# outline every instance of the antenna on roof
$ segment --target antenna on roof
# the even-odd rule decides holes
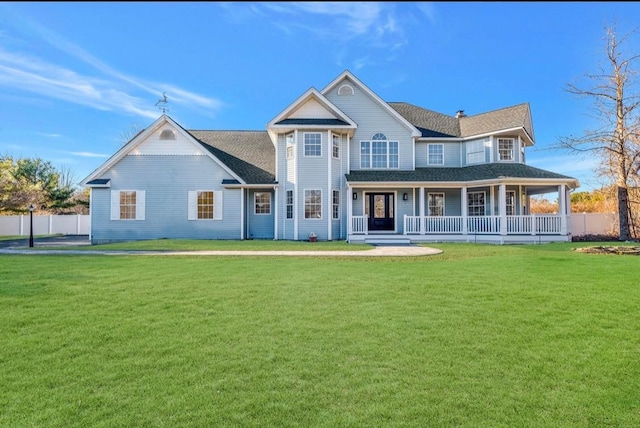
[[[159,106],[159,108],[162,112],[164,114],[168,111],[167,104],[168,104],[168,100],[165,92],[163,92],[162,96],[164,97],[163,98],[157,101],[156,106]]]

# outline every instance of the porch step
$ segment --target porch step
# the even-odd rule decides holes
[[[389,236],[391,237],[377,236],[369,236],[364,239],[365,244],[391,245],[411,245],[411,240],[407,237]]]

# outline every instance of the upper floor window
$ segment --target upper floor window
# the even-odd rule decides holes
[[[286,144],[286,155],[287,159],[293,159],[294,155],[294,141],[293,134],[289,134],[285,136]]]
[[[176,134],[172,131],[174,130],[166,129],[162,131],[159,138],[161,140],[175,140],[176,138]]]
[[[351,85],[347,84],[344,84],[340,86],[338,90],[338,95],[342,96],[349,95],[354,95],[354,89]]]
[[[361,141],[361,168],[375,168],[379,169],[384,168],[398,168],[399,160],[398,141],[388,141],[386,135],[382,133],[377,133],[372,137],[371,141]]]
[[[444,155],[443,144],[427,144],[428,156],[428,165],[444,165]]]
[[[271,214],[271,194],[268,192],[256,192],[254,196],[255,206],[255,214]]]
[[[340,146],[340,141],[341,139],[339,135],[334,134],[332,137],[332,152],[333,158],[339,158]]]
[[[514,138],[498,138],[498,153],[500,161],[514,161]]]
[[[466,156],[467,164],[480,163],[485,162],[485,158],[484,141],[471,141],[466,143]]]
[[[321,156],[321,133],[304,133],[304,156],[317,157]]]

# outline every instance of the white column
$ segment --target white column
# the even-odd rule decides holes
[[[243,240],[245,239],[245,218],[247,214],[245,211],[245,190],[244,188],[240,188],[240,226],[241,234],[240,239]]]
[[[468,233],[468,211],[467,190],[467,186],[461,188],[461,204],[462,226],[462,233],[467,236]]]
[[[347,189],[347,199],[346,197],[347,203],[347,240],[349,240],[349,238],[352,233],[352,207],[353,203],[352,194],[352,189],[348,184]]]
[[[559,202],[558,213],[560,216],[560,232],[563,236],[567,234],[567,196],[565,190],[565,184],[558,186],[558,200]]]
[[[279,224],[279,214],[278,216],[279,210],[278,211],[279,203],[279,193],[278,188],[277,186],[274,190],[274,240],[278,240],[279,230],[278,226]]]
[[[425,191],[424,187],[420,187],[419,190],[419,218],[420,230],[420,234],[423,235],[425,234]]]
[[[326,198],[327,214],[327,238],[330,242],[332,239],[332,230],[333,216],[332,212],[333,198],[332,175],[333,144],[333,138],[332,131],[328,130],[327,133],[328,144],[327,145],[327,175],[328,183],[327,181],[328,197]]]
[[[499,184],[499,203],[500,229],[500,235],[507,235],[508,228],[507,227],[506,203],[506,184]]]

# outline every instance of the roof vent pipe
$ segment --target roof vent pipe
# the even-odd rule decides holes
[[[465,117],[466,116],[464,112],[464,110],[458,110],[456,114],[456,118],[458,118]]]

